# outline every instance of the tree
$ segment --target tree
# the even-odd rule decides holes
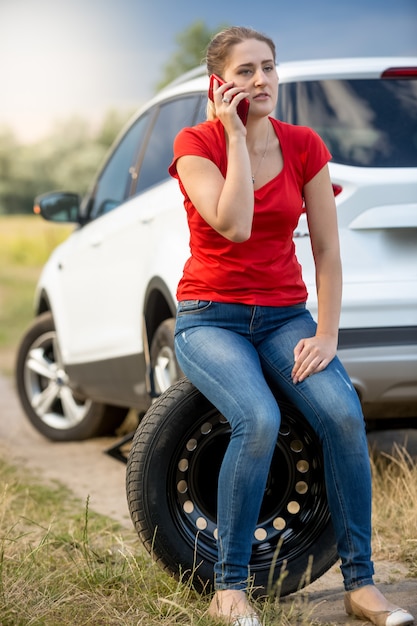
[[[110,146],[126,121],[128,113],[109,111],[99,128],[93,133],[87,121],[79,117],[73,117],[57,124],[48,136],[33,144],[24,145],[18,142],[11,131],[0,128],[0,214],[32,213],[34,197],[39,194],[56,189],[76,192],[82,195],[86,192],[92,181]]]
[[[34,144],[22,145],[7,128],[0,128],[0,214],[9,213],[31,213],[33,204],[33,198],[38,194],[55,189],[61,189],[82,194],[87,190],[100,165],[105,158],[109,147],[131,113],[114,111],[109,111],[100,128],[94,130],[90,128],[88,122],[79,117],[73,117],[58,124],[48,136]],[[197,21],[176,37],[178,49],[166,64],[158,89],[164,86],[179,76],[203,63],[207,46],[213,35],[227,26],[222,25],[212,31],[201,21]]]
[[[214,34],[225,28],[225,24],[219,26],[215,29],[211,30],[205,25],[203,21],[199,20],[192,24],[184,31],[176,36],[176,41],[179,48],[172,56],[163,69],[163,76],[160,82],[155,86],[158,90],[186,72],[201,65],[204,61],[205,53],[207,47]]]

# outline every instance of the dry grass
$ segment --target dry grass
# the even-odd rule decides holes
[[[382,455],[372,459],[373,481],[373,543],[374,559],[379,560],[390,560],[405,563],[409,568],[410,576],[417,577],[417,465],[404,448],[395,447],[392,455]]]
[[[117,525],[113,521],[92,512],[62,487],[46,487],[38,484],[21,471],[0,462],[0,482],[3,486],[0,495],[0,624],[4,626],[111,625],[216,626],[206,613],[208,602],[187,585],[176,581],[161,571],[144,551],[134,533]],[[406,562],[411,576],[417,576],[417,542],[416,523],[417,501],[417,466],[404,451],[398,450],[396,456],[373,461],[374,485],[375,558]],[[301,597],[295,601],[272,599],[256,605],[265,623],[271,626],[311,626],[315,623],[308,602]]]
[[[0,372],[10,374],[14,366],[15,348],[26,327],[33,318],[33,305],[35,286],[42,267],[52,251],[60,242],[67,238],[73,227],[66,225],[58,225],[50,223],[37,216],[0,216]]]
[[[187,585],[176,581],[161,571],[144,551],[134,533],[120,527],[110,520],[91,512],[79,502],[65,488],[58,486],[52,488],[39,485],[21,471],[0,462],[0,482],[3,486],[0,496],[0,625],[5,626],[56,626],[60,625],[107,626],[157,626],[215,626],[216,622],[207,616],[208,601]],[[272,600],[257,606],[270,626],[311,625],[307,604],[291,602],[282,607],[277,600]]]

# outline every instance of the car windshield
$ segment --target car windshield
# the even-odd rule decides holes
[[[283,120],[294,124],[310,126],[316,130],[326,143],[333,156],[333,161],[341,164],[365,167],[417,167],[417,80],[394,79],[356,79],[354,80],[328,80],[285,83],[280,86],[278,117]]]

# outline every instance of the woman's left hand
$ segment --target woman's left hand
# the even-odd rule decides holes
[[[317,335],[313,337],[300,340],[294,348],[294,366],[292,372],[292,379],[294,383],[301,382],[310,376],[325,369],[337,353],[337,338],[330,335]]]

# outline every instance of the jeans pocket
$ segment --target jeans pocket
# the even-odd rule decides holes
[[[203,311],[207,310],[211,305],[213,301],[199,300],[183,300],[178,303],[177,308],[177,315],[180,316],[186,314],[196,314]]]

